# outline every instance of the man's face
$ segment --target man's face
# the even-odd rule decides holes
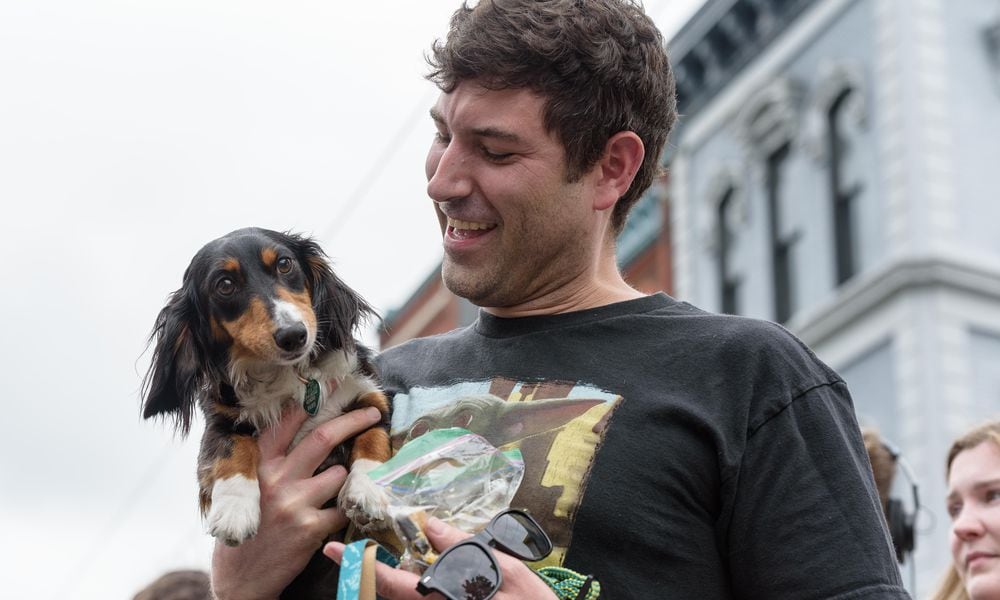
[[[526,89],[488,90],[471,81],[463,82],[451,93],[441,95],[432,112],[438,131],[425,162],[429,195],[434,202],[444,238],[443,277],[448,289],[480,306],[498,308],[546,303],[544,299],[569,292],[596,269],[595,237],[599,236],[599,218],[591,200],[594,183],[593,170],[571,184],[566,181],[565,150],[557,138],[545,130],[542,123],[543,98]]]

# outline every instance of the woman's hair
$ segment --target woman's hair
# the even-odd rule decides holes
[[[950,470],[954,460],[961,452],[975,447],[986,441],[992,442],[1000,448],[1000,420],[986,422],[974,428],[958,438],[953,442],[947,455],[946,464],[946,481],[950,474]],[[964,584],[954,566],[950,564],[943,579],[931,600],[969,600]]]
[[[964,584],[958,574],[953,565],[949,565],[945,576],[930,600],[969,600],[969,597],[965,589]]]
[[[427,59],[432,71],[426,76],[447,94],[463,81],[474,80],[490,89],[527,88],[544,98],[543,123],[547,130],[554,133],[565,149],[568,182],[575,181],[598,162],[610,137],[621,131],[633,131],[642,139],[646,155],[629,189],[617,202],[610,221],[615,234],[620,233],[629,211],[648,187],[659,169],[659,158],[676,117],[675,84],[661,34],[636,0],[481,0],[471,9],[466,1],[453,15],[445,42],[436,41]]]
[[[950,475],[950,470],[955,457],[962,452],[975,447],[985,441],[990,441],[1000,447],[1000,420],[992,420],[984,423],[972,429],[954,441],[947,455],[946,468],[946,480]]]

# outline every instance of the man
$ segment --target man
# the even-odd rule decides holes
[[[378,360],[384,385],[394,395],[393,440],[397,446],[435,427],[462,425],[501,445],[517,445],[525,458],[525,477],[512,505],[530,508],[556,543],[550,561],[597,578],[605,598],[904,598],[849,394],[842,380],[785,330],[771,323],[710,314],[661,294],[645,296],[626,283],[616,267],[615,242],[630,209],[650,184],[675,114],[673,81],[660,34],[642,10],[629,0],[484,0],[456,11],[446,43],[434,46],[431,78],[443,91],[431,113],[439,131],[427,157],[428,190],[441,224],[444,248],[442,275],[448,288],[483,308],[474,326],[389,349]],[[287,583],[305,564],[316,541],[343,524],[342,517],[319,508],[343,479],[343,472],[307,477],[331,444],[376,419],[352,413],[329,425],[304,451],[283,452],[302,415],[291,415],[278,426],[262,466],[262,526],[257,538],[238,550],[219,548],[215,564],[217,593],[244,573],[266,572]],[[526,565],[499,552],[504,581],[497,598],[556,598]],[[389,599],[418,598],[416,574],[379,567],[378,592]],[[459,540],[464,534],[433,521],[427,535],[439,550]],[[338,561],[344,547],[332,542],[324,551]]]

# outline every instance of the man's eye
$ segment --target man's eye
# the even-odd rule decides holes
[[[510,158],[514,153],[501,153],[491,152],[488,148],[483,148],[482,151],[487,160],[494,162],[502,162]]]
[[[994,502],[1000,499],[1000,489],[992,489],[985,492],[985,498],[987,502]]]
[[[949,503],[947,506],[947,513],[953,521],[961,511],[962,505],[959,503]]]
[[[230,277],[223,277],[216,282],[216,291],[223,296],[230,296],[236,291],[236,283]]]
[[[278,272],[282,274],[287,274],[291,272],[293,268],[294,264],[291,258],[286,257],[282,257],[277,261],[276,266]]]
[[[434,139],[435,143],[444,145],[448,145],[451,140],[451,136],[439,131],[435,133]]]

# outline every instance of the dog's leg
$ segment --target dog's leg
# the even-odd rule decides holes
[[[381,391],[370,391],[358,397],[349,408],[349,410],[371,406],[378,408],[383,416],[382,423],[363,432],[354,438],[349,467],[349,473],[344,485],[338,496],[338,503],[348,517],[364,531],[389,527],[388,500],[385,492],[368,477],[368,472],[385,462],[391,455],[391,446],[387,429],[389,418],[389,406],[387,398]]]
[[[256,534],[260,518],[260,493],[257,478],[257,468],[259,461],[259,450],[256,440],[250,435],[218,433],[214,436],[205,436],[199,463],[202,511],[210,534],[228,545],[238,545]]]

